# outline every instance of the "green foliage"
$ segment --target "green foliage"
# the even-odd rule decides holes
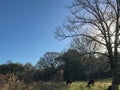
[[[107,58],[106,58],[102,56],[96,56],[98,57],[93,56],[92,58],[89,58],[89,55],[87,55],[81,56],[79,52],[77,50],[73,49],[70,49],[65,52],[61,54],[55,53],[56,52],[52,53],[50,52],[45,54],[41,60],[44,60],[42,61],[38,61],[38,62],[34,68],[31,63],[27,63],[24,65],[17,63],[9,63],[0,65],[0,74],[10,74],[14,73],[20,80],[24,80],[25,83],[28,83],[36,81],[37,82],[41,80],[46,81],[52,81],[67,80],[69,78],[73,81],[86,80],[92,77],[93,78],[106,78],[111,77],[111,74],[108,63]],[[62,70],[62,74],[60,74],[60,72],[58,76],[58,71],[61,69]],[[38,67],[43,67],[45,68],[40,68]]]
[[[23,80],[27,82],[34,81],[34,74],[36,70],[32,65],[33,64],[27,63],[24,65],[17,63],[7,63],[9,64],[4,64],[0,65],[0,74],[5,74],[3,75],[9,74],[13,74],[13,73],[18,77],[19,77],[20,80]]]
[[[62,60],[64,63],[63,67],[64,71],[64,77],[65,79],[70,78],[73,80],[75,80],[84,79],[85,77],[85,76],[82,70],[82,65],[79,60],[80,60],[80,56],[78,52],[75,50],[70,50],[72,49],[69,50],[62,55],[60,59],[62,59]]]
[[[110,67],[108,63],[108,59],[106,57],[102,56],[97,56],[97,57],[93,55],[94,56],[88,55],[81,55],[77,50],[73,49],[69,49],[69,50],[63,53],[58,59],[62,61],[60,62],[63,62],[62,67],[64,71],[64,77],[65,79],[70,78],[74,81],[75,80],[86,80],[92,78],[100,78],[98,79],[102,78],[111,77]]]
[[[9,64],[4,64],[0,65],[0,72],[1,74],[14,73],[19,73],[23,71],[24,69],[23,65],[18,63],[11,63]]]

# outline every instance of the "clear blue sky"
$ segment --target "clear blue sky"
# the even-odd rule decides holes
[[[71,5],[69,4],[72,3],[73,0],[0,0],[0,64],[8,62],[6,61],[8,60],[12,60],[13,62],[17,62],[22,63],[31,62],[34,66],[40,58],[41,57],[46,53],[44,52],[61,52],[63,49],[68,47],[69,45],[69,40],[59,41],[54,38],[54,34],[53,32],[57,26],[63,25],[62,24],[65,18],[65,16],[69,15],[69,10],[63,6],[67,5]]]

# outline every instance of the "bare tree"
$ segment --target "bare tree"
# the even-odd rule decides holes
[[[107,54],[104,53],[100,51],[101,52],[95,52],[104,55],[108,57],[112,72],[112,86],[113,90],[119,90],[118,84],[118,80],[120,71],[119,69],[120,65],[120,61],[118,53],[119,53],[120,41],[120,0],[74,0],[73,4],[70,6],[71,10],[71,17],[68,17],[67,20],[63,26],[64,27],[59,27],[57,28],[55,33],[58,38],[60,39],[64,39],[70,37],[82,36],[89,38],[91,42],[93,41],[99,44],[104,47],[107,53]],[[87,31],[87,35],[86,33]]]
[[[99,52],[97,51],[101,51],[102,47],[101,49],[99,44],[95,42],[90,42],[92,41],[88,38],[84,37],[78,38],[80,37],[76,37],[75,39],[74,37],[71,43],[71,48],[77,50],[80,54],[82,58],[83,56],[83,58],[82,62],[85,67],[87,66],[86,70],[83,71],[86,73],[87,77],[87,79],[90,79],[92,74],[95,72],[102,70],[103,70],[103,71],[107,69],[108,67],[109,69],[109,64],[107,58],[104,57],[100,60],[99,61],[100,57],[100,55],[95,54]],[[99,59],[97,61],[96,60],[99,56]],[[85,56],[86,58],[86,59],[84,58]],[[107,65],[107,68],[106,67]]]
[[[42,58],[40,58],[40,60],[38,62],[36,66],[40,69],[45,69],[50,68],[54,70],[55,69],[60,65],[58,64],[60,64],[58,60],[55,59],[60,55],[60,54],[56,52],[46,52]]]
[[[79,51],[80,54],[89,54],[90,56],[95,54],[97,50],[98,51],[101,49],[99,44],[95,42],[92,41],[91,43],[91,40],[89,38],[83,37],[80,38],[78,37],[75,38],[74,37],[70,45],[72,49],[77,49],[75,50]]]

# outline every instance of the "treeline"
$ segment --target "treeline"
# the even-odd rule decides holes
[[[40,81],[50,81],[52,80],[57,81],[61,81],[65,80],[69,78],[73,80],[86,80],[92,78],[96,79],[107,78],[111,77],[111,73],[109,63],[107,58],[101,55],[90,55],[92,54],[81,55],[80,52],[74,49],[70,49],[64,52],[65,53],[49,52],[45,53],[43,57],[40,58],[40,59],[34,67],[31,63],[26,63],[25,65],[18,63],[9,63],[0,65],[0,74],[10,74],[12,73],[18,76],[20,80],[24,80],[25,82]]]

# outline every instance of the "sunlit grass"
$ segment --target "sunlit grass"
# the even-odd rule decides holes
[[[0,90],[107,90],[107,89],[111,84],[111,79],[105,79],[99,80],[95,80],[95,84],[92,86],[91,84],[91,87],[86,87],[87,83],[87,81],[79,81],[77,82],[78,81],[71,83],[73,84],[67,84],[64,82],[43,82],[45,81],[33,82],[27,83],[23,81],[22,81],[17,80],[16,82],[16,77],[14,75],[10,75],[11,78],[7,80],[6,79],[6,78],[3,74],[0,78],[1,82],[0,80]]]
[[[107,89],[111,84],[111,79],[105,79],[101,80],[96,80],[95,84],[93,85],[95,86],[87,87],[86,88],[87,82],[81,81],[77,82],[73,82],[70,86],[70,89],[68,90],[107,90]],[[119,87],[120,89],[120,86]]]

